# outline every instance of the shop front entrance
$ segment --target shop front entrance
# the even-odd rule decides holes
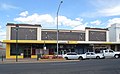
[[[24,58],[31,58],[31,49],[24,49]]]

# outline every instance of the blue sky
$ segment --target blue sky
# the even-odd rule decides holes
[[[63,29],[80,30],[84,30],[85,27],[105,28],[107,28],[111,26],[109,25],[116,23],[120,23],[120,0],[63,0],[63,2],[61,5],[59,13],[59,29]],[[56,13],[61,0],[0,0],[0,40],[2,40],[6,39],[6,24],[9,23],[19,23],[36,24],[41,24],[43,29],[56,29]]]

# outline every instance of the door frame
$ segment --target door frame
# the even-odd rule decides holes
[[[26,58],[31,58],[31,49],[30,48],[26,48],[25,50],[24,48],[24,52],[23,55],[24,53],[23,57]]]

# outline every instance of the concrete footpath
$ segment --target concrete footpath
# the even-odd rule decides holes
[[[16,62],[16,59],[3,59],[3,62],[0,58],[0,64],[4,64],[15,63],[40,63],[53,62],[67,62],[76,61],[80,61],[78,60],[72,60],[58,59],[38,59],[40,60],[35,59],[31,59],[27,58],[29,59],[18,59],[18,62]]]

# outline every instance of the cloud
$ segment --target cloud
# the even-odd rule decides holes
[[[120,0],[97,0],[98,3],[96,3],[97,9],[97,13],[101,16],[113,16],[120,15],[119,11],[120,13]]]
[[[98,17],[102,17],[115,16],[120,15],[119,11],[120,13],[120,0],[90,0],[89,4],[90,4],[92,9],[87,12],[83,12],[83,13],[79,15],[83,17],[93,18]]]
[[[101,23],[101,21],[99,20],[97,20],[95,21],[89,23],[95,25],[100,25]]]
[[[118,23],[120,23],[120,18],[112,18],[114,19],[109,19],[108,22],[107,27],[109,27],[113,24]]]
[[[120,5],[116,6],[110,8],[106,8],[99,11],[97,11],[105,16],[113,16],[120,15]]]
[[[98,8],[105,8],[112,7],[116,5],[119,5],[120,1],[120,0],[91,0],[90,3],[94,6]]]
[[[64,16],[58,16],[59,21],[58,19],[59,25],[63,25],[73,27],[81,25],[83,25],[82,21],[84,20],[82,19],[78,18],[80,19],[76,18],[73,20],[68,18]]]
[[[86,23],[82,25],[79,25],[73,28],[73,30],[85,30],[85,27],[89,24],[87,23]]]
[[[6,32],[0,31],[0,36],[2,37],[6,36]]]
[[[0,4],[0,9],[8,10],[9,9],[18,9],[18,7],[11,5],[5,3],[1,3],[3,4]]]
[[[14,17],[14,21],[16,21],[22,23],[37,24],[41,24],[42,26],[42,28],[56,28],[56,17],[53,17],[49,14],[44,14],[42,15],[35,13],[31,15],[25,15],[27,17],[22,16],[15,18]],[[68,27],[75,28],[76,26],[80,26],[83,25],[81,26],[85,25],[83,23],[83,19],[79,18],[77,18],[73,19],[73,20],[68,18],[64,16],[58,16],[59,21],[58,19],[58,25],[64,27]],[[25,13],[27,12],[23,12],[21,13]],[[28,14],[28,12],[26,13]]]
[[[25,12],[21,12],[19,15],[24,17],[28,15],[28,11],[23,11]]]
[[[73,30],[85,30],[85,25],[80,25],[78,26],[73,28]]]
[[[40,15],[36,13],[34,13],[34,14],[29,16],[23,17],[19,17],[14,19],[14,21],[25,23],[30,23],[31,24],[32,23],[33,24],[45,22],[49,23],[53,22],[53,20],[52,16],[48,14]]]
[[[6,31],[4,31],[2,30],[2,26],[0,26],[0,41],[7,39],[6,38]]]

